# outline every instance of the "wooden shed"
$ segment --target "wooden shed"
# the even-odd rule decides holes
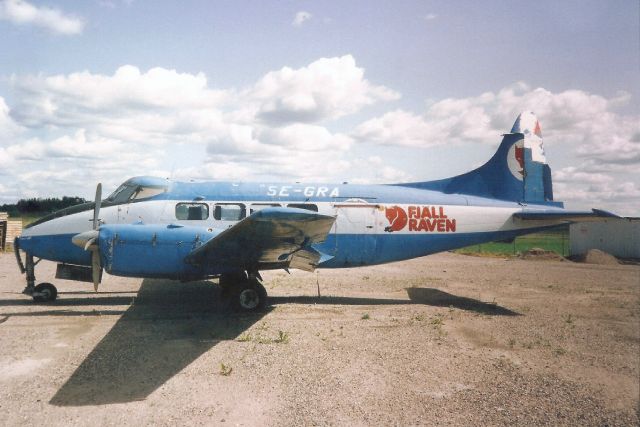
[[[0,212],[0,250],[4,251],[5,250],[12,248],[13,244],[14,238],[21,235],[22,229],[22,220],[18,219],[16,220],[8,218],[8,214],[5,212]]]

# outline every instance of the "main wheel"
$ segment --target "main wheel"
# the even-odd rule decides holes
[[[57,296],[57,289],[53,284],[49,283],[40,283],[34,288],[33,297],[34,302],[47,302],[54,301]]]
[[[248,281],[241,284],[238,289],[234,297],[234,305],[239,311],[250,312],[260,311],[266,306],[267,298],[267,292],[263,285],[256,281]]]

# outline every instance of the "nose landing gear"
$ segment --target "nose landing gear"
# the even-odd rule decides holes
[[[23,264],[19,254],[19,249],[16,242],[14,245],[17,260],[21,271],[26,274],[27,285],[22,293],[31,296],[35,302],[49,302],[54,301],[57,297],[57,289],[52,283],[41,283],[36,286],[35,283],[35,267],[39,261],[35,262],[33,256],[27,253],[25,266]]]
[[[33,300],[36,302],[47,302],[54,301],[57,296],[57,289],[53,284],[49,283],[41,283],[34,287],[34,291],[32,294]]]

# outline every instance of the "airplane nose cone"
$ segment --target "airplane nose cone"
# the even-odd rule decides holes
[[[86,250],[89,245],[98,238],[99,234],[99,230],[92,230],[90,231],[82,232],[72,237],[72,243],[79,247],[80,247]]]

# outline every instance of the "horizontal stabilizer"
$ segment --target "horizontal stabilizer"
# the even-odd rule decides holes
[[[598,221],[610,218],[621,218],[620,216],[604,210],[595,209],[584,211],[556,210],[544,210],[526,209],[521,212],[515,213],[513,217],[523,220],[554,220],[577,221]]]

